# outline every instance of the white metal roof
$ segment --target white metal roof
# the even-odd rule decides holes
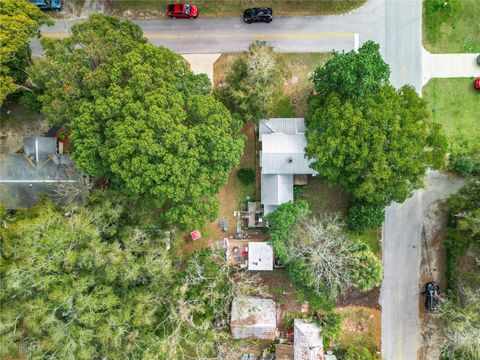
[[[293,201],[293,175],[269,174],[261,174],[261,203],[265,205],[279,205],[289,201]]]
[[[306,322],[301,319],[294,319],[294,360],[321,360],[323,357],[323,340],[321,334],[321,328],[317,324]]]
[[[268,119],[264,119],[259,122],[259,131],[260,135],[272,133],[297,134],[305,133],[305,126],[303,118],[272,118]],[[262,135],[259,139],[261,140]]]
[[[273,271],[273,248],[268,243],[264,242],[248,242],[248,270],[257,271]]]
[[[262,174],[297,174],[301,175],[310,174],[316,174],[318,173],[309,166],[313,161],[305,158],[303,153],[267,153],[261,152],[261,170]]]

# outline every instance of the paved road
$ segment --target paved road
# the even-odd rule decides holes
[[[364,7],[349,14],[336,16],[278,17],[270,24],[244,24],[240,18],[181,20],[141,20],[135,21],[143,30],[150,42],[155,45],[162,45],[182,54],[231,52],[245,50],[250,42],[257,39],[267,39],[278,51],[291,52],[313,52],[337,50],[350,50],[355,48],[355,34],[358,34],[359,44],[372,39],[380,44],[382,53],[391,68],[391,82],[398,87],[410,82],[420,93],[422,83],[421,0],[370,0]],[[396,204],[387,209],[384,233],[384,249],[385,279],[381,291],[382,315],[382,344],[384,360],[415,360],[419,337],[417,301],[418,297],[418,286],[420,222],[422,217],[424,196],[418,191],[412,198],[400,205]],[[72,24],[81,20],[65,20],[56,22],[54,27],[42,29],[42,33],[52,36],[66,36]],[[41,55],[41,48],[38,43],[33,43],[34,54]]]
[[[436,171],[429,171],[426,176],[424,189],[416,191],[413,196],[401,204],[395,203],[387,207],[383,235],[383,253],[384,279],[381,289],[380,303],[382,307],[382,354],[384,359],[391,360],[416,360],[420,337],[419,314],[419,292],[420,241],[424,217],[430,205],[437,200],[443,199],[461,187],[463,180],[441,174]]]
[[[182,54],[189,53],[218,53],[240,51],[245,50],[254,39],[263,39],[267,40],[280,51],[291,52],[312,52],[338,50],[351,50],[355,46],[354,33],[359,33],[360,44],[370,38],[384,45],[385,40],[384,36],[385,30],[384,22],[385,4],[384,0],[371,0],[362,8],[349,14],[334,16],[289,17],[276,17],[271,24],[245,24],[240,17],[216,19],[177,20],[134,20],[141,27],[153,45],[162,45]],[[72,24],[84,20],[58,20],[53,27],[42,27],[42,34],[67,35]],[[36,55],[42,51],[38,45],[34,43]]]

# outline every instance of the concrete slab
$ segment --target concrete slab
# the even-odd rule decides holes
[[[423,71],[422,82],[422,86],[426,84],[430,78],[446,78],[469,77],[475,77],[480,76],[480,67],[476,63],[476,58],[479,54],[432,54],[423,48],[422,51],[422,65]]]
[[[205,73],[209,78],[213,85],[213,66],[216,61],[220,56],[221,54],[216,53],[214,54],[183,54],[182,56],[190,65],[192,72],[196,74]]]

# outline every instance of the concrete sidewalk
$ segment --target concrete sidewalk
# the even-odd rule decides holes
[[[476,58],[479,54],[432,54],[422,48],[422,86],[426,84],[430,78],[447,78],[470,77],[480,76],[480,67],[476,63]]]
[[[183,54],[182,56],[190,65],[191,70],[195,74],[206,73],[213,85],[213,66],[216,61],[220,56],[222,54]]]

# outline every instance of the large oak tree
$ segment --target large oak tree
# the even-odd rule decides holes
[[[211,86],[206,75],[194,75],[181,57],[167,49],[147,44],[139,27],[130,22],[94,14],[87,22],[72,26],[72,36],[63,40],[45,40],[46,54],[45,59],[35,64],[32,70],[35,82],[43,92],[40,98],[43,104],[43,110],[52,121],[68,120],[67,126],[71,129],[74,149],[74,162],[89,175],[108,177],[111,185],[130,196],[143,198],[162,210],[165,223],[181,226],[193,226],[215,217],[217,210],[216,194],[227,179],[229,171],[238,164],[243,150],[244,137],[236,135],[242,125],[210,94]]]
[[[37,32],[42,24],[49,24],[53,21],[47,15],[39,10],[35,5],[23,0],[0,0],[0,104],[1,106],[8,94],[14,92],[20,88],[24,87],[24,83],[28,76],[24,69],[31,63],[31,51],[29,43],[31,38],[37,36]]]

